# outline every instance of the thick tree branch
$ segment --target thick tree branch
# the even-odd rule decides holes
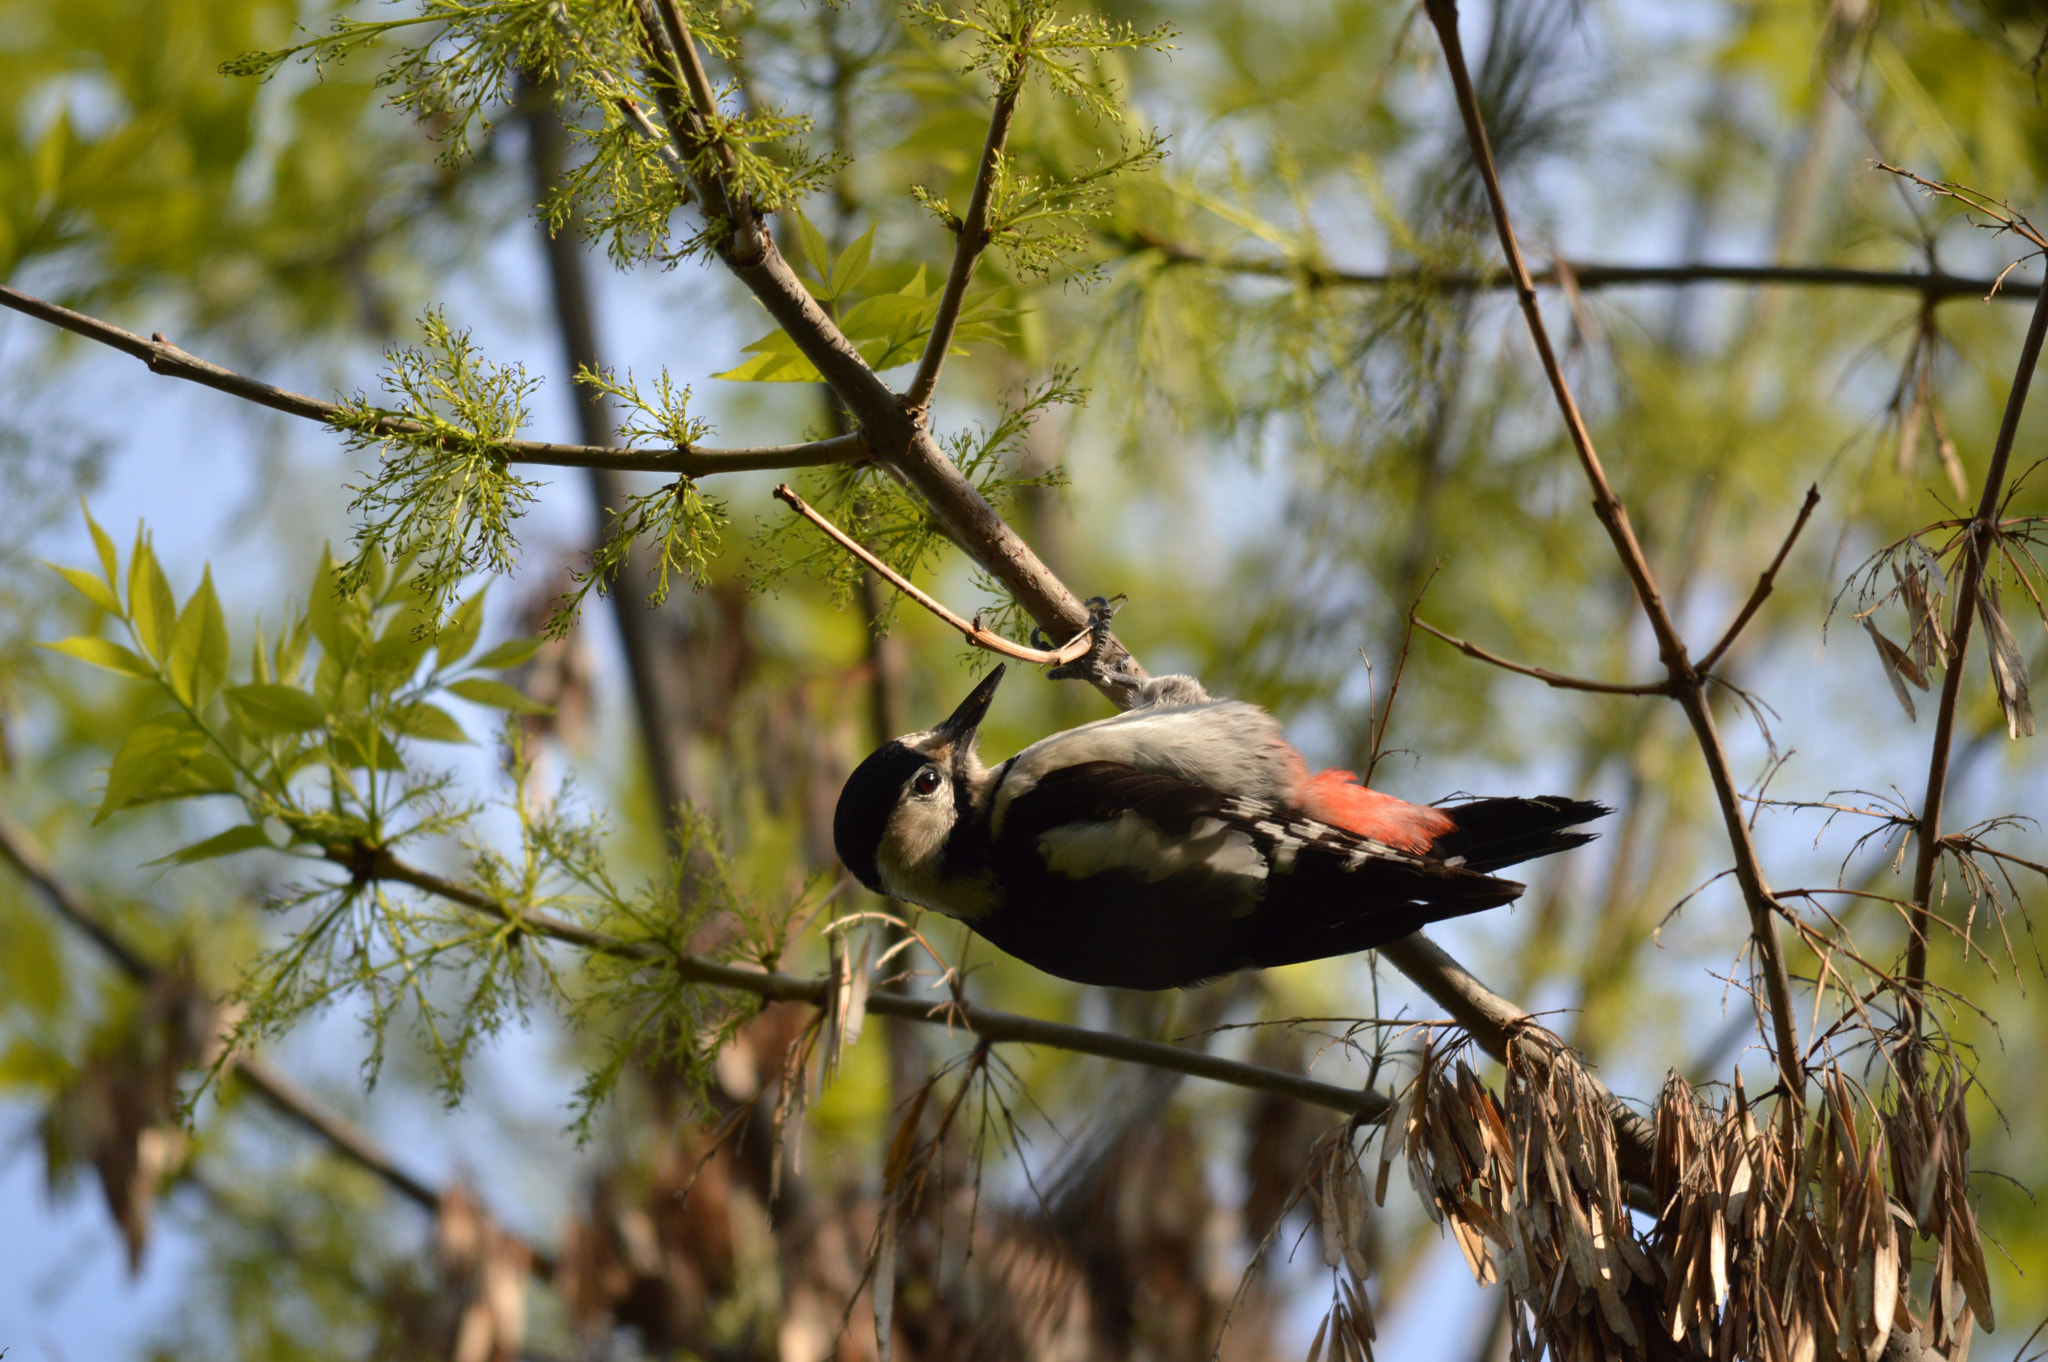
[[[944,1001],[934,1002],[891,992],[870,993],[866,1006],[870,1013],[962,1029],[994,1042],[1037,1045],[1143,1065],[1282,1096],[1369,1120],[1387,1111],[1390,1101],[1377,1091],[1348,1088],[1183,1047]],[[327,859],[375,879],[402,883],[541,936],[586,950],[669,970],[686,982],[751,994],[767,1000],[826,1006],[836,986],[830,978],[807,978],[713,961],[697,955],[662,950],[653,944],[624,941],[550,914],[513,908],[479,892],[404,863],[382,850],[339,846],[326,848]]]
[[[923,411],[931,402],[976,264],[994,237],[989,225],[989,206],[1025,74],[1027,58],[1021,50],[1013,56],[996,93],[992,115],[965,216],[957,226],[955,252],[945,288],[918,368],[903,401],[911,411]],[[1029,24],[1018,38],[1020,49],[1028,40]]]
[[[805,467],[855,461],[871,455],[859,433],[801,444],[735,449],[617,449],[604,444],[570,444],[517,440],[500,442],[493,448],[509,463],[631,471],[648,471],[697,478],[721,473]],[[0,285],[0,304],[139,359],[155,374],[187,380],[274,410],[333,426],[342,409],[339,405],[277,387],[197,357],[159,336],[148,339],[106,322]],[[403,418],[386,418],[377,423],[376,432],[397,435],[419,434],[425,427]]]
[[[1551,343],[1532,282],[1513,229],[1459,38],[1455,0],[1426,0],[1426,10],[1440,38],[1472,152],[1483,181],[1501,245],[1527,325],[1583,471],[1594,493],[1594,511],[1614,546],[1656,636],[1673,693],[1692,726],[1709,773],[1731,845],[1772,1018],[1777,1057],[1790,1109],[1803,1106],[1805,1085],[1793,1014],[1789,979],[1773,912],[1775,904],[1763,875],[1733,777],[1704,689],[1704,679],[1691,662],[1621,501],[1614,492]]]
[[[386,1182],[392,1188],[431,1213],[439,1213],[443,1194],[406,1170],[366,1132],[325,1106],[320,1099],[261,1056],[234,1052],[223,1061],[222,1070],[245,1083],[281,1116],[327,1143],[340,1155]],[[121,935],[86,897],[57,874],[35,837],[4,810],[0,810],[0,854],[57,915],[85,935],[135,984],[146,988],[162,971]],[[553,1274],[552,1260],[531,1248],[535,1272],[544,1278]]]
[[[2048,335],[2048,291],[2041,293],[2025,337],[1975,515],[1964,530],[1965,540],[1955,615],[1951,621],[1949,657],[1937,710],[1927,785],[1915,831],[1916,853],[1904,983],[1915,1029],[1920,1023],[1932,892],[1943,843],[1940,830],[1956,718],[1969,641],[1987,558],[1998,537],[1997,513],[2004,491],[2009,458],[2032,378]]]
[[[1584,290],[1627,287],[1683,287],[1724,284],[1770,287],[1812,287],[1907,292],[1936,304],[1965,297],[1987,300],[2026,300],[2040,295],[2042,283],[1950,274],[1944,271],[1889,271],[1830,266],[1773,266],[1702,262],[1671,265],[1635,265],[1604,262],[1565,262],[1531,272],[1530,281],[1540,287],[1559,286],[1568,271],[1573,288]],[[1130,251],[1157,251],[1169,265],[1293,281],[1311,288],[1403,288],[1450,293],[1496,292],[1515,288],[1511,270],[1443,270],[1421,267],[1376,271],[1338,270],[1306,261],[1251,259],[1214,255],[1140,234],[1113,239]]]

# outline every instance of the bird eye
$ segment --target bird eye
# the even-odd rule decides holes
[[[929,795],[937,789],[941,782],[941,777],[936,767],[928,765],[918,772],[913,782],[914,791],[921,795]]]

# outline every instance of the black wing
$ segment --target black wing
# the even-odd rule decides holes
[[[1510,902],[1523,886],[1403,852],[1258,801],[1225,795],[1205,786],[1114,762],[1091,762],[1054,770],[1010,804],[991,854],[1005,889],[1005,907],[973,925],[999,947],[1050,973],[1083,982],[1138,988],[1187,986],[1241,969],[1266,967],[1371,949],[1435,921]]]

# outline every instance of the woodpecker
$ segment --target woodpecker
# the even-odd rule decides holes
[[[1594,834],[1570,829],[1611,811],[1598,803],[1561,798],[1496,798],[1442,807],[1416,805],[1366,788],[1347,770],[1312,774],[1269,713],[1250,703],[1213,699],[1189,676],[1146,681],[1131,711],[1046,737],[991,769],[976,753],[977,733],[1005,671],[999,664],[943,723],[882,745],[855,769],[841,792],[834,819],[835,848],[847,868],[870,890],[959,919],[1004,951],[1065,980],[1138,989],[1187,988],[1230,973],[1371,950],[1434,922],[1510,903],[1525,887],[1490,871],[1585,844]]]

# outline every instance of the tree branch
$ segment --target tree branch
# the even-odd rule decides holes
[[[1772,561],[1761,575],[1750,596],[1721,638],[1695,666],[1696,672],[1703,676],[1710,672],[1732,645],[1773,589],[1776,575],[1821,498],[1816,485],[1810,485],[1794,523]]]
[[[1027,58],[1021,48],[1029,41],[1029,23],[1017,37],[1018,50],[1012,57],[997,90],[994,107],[966,214],[956,229],[956,245],[950,273],[918,368],[903,400],[911,411],[921,411],[930,405],[958,320],[965,294],[979,258],[994,238],[988,224],[988,209],[1023,82]]]
[[[1618,555],[1657,638],[1673,694],[1693,728],[1712,781],[1734,855],[1738,882],[1742,888],[1774,1025],[1777,1058],[1791,1109],[1803,1107],[1804,1079],[1792,1010],[1789,978],[1773,913],[1774,906],[1741,806],[1740,797],[1704,691],[1703,678],[1692,665],[1623,506],[1611,486],[1549,338],[1531,278],[1517,242],[1460,41],[1455,0],[1426,0],[1426,9],[1442,43],[1460,111],[1522,311],[1581,467],[1594,493],[1594,509]]]
[[[1496,655],[1438,629],[1417,617],[1411,617],[1416,626],[1468,656],[1505,670],[1537,679],[1555,688],[1598,693],[1642,696],[1672,694],[1669,681],[1637,684],[1604,682],[1567,676],[1541,668],[1518,663]]]
[[[1986,301],[2032,299],[2042,292],[2042,283],[1950,274],[1944,271],[1883,271],[1831,266],[1773,266],[1702,262],[1668,265],[1562,262],[1531,272],[1531,283],[1542,287],[1560,286],[1566,271],[1579,290],[1650,286],[1681,287],[1721,284],[1791,287],[1817,287],[1908,292],[1936,304],[1968,296]],[[1131,251],[1148,250],[1159,252],[1168,265],[1295,281],[1312,288],[1408,288],[1449,293],[1492,292],[1516,287],[1511,270],[1441,270],[1424,266],[1380,271],[1337,270],[1306,261],[1249,259],[1214,255],[1138,233],[1111,238]]]
[[[320,1099],[261,1056],[237,1052],[224,1058],[222,1069],[245,1083],[280,1115],[329,1144],[340,1155],[368,1171],[433,1215],[440,1212],[442,1193],[405,1170],[368,1133],[325,1106]],[[133,982],[146,988],[162,971],[119,933],[79,891],[58,876],[36,838],[4,810],[0,808],[0,854],[56,914],[86,936]],[[553,1274],[553,1260],[529,1246],[535,1273],[545,1279]]]
[[[499,442],[493,449],[509,463],[631,471],[649,471],[696,478],[722,473],[816,466],[871,458],[864,439],[857,433],[803,444],[733,449],[619,449],[603,444],[568,444],[519,440]],[[265,407],[333,427],[340,405],[280,388],[196,357],[158,335],[148,339],[106,322],[0,285],[0,304],[141,360],[156,374],[187,380]],[[383,418],[374,429],[381,434],[402,435],[419,434],[425,427],[403,418]]]
[[[1916,855],[1904,982],[1915,1031],[1920,1025],[1933,885],[1943,842],[1940,826],[1962,678],[1986,559],[1998,536],[1997,515],[2017,427],[2048,332],[2048,291],[2041,293],[2025,337],[1975,515],[1963,531],[1966,538],[1955,615],[1950,626],[1950,655],[1938,704],[1927,785],[1915,831]]]
[[[1079,635],[1057,650],[1049,651],[1025,647],[964,618],[928,595],[802,500],[786,483],[775,488],[774,494],[905,595],[957,631],[973,645],[1013,659],[1037,665],[1068,664],[1086,654],[1092,642],[1092,632]]]
[[[1143,1065],[1282,1096],[1369,1120],[1389,1110],[1390,1100],[1372,1089],[1351,1089],[1283,1071],[1219,1057],[1203,1051],[945,1001],[935,1003],[895,992],[874,992],[865,1003],[869,1013],[964,1029],[993,1042],[1037,1045]],[[763,999],[826,1006],[837,986],[830,978],[810,978],[721,963],[692,954],[665,951],[651,944],[624,941],[547,913],[513,908],[469,888],[403,863],[382,849],[332,845],[324,851],[329,860],[376,879],[402,883],[544,937],[590,951],[670,970],[683,981],[752,994]]]

